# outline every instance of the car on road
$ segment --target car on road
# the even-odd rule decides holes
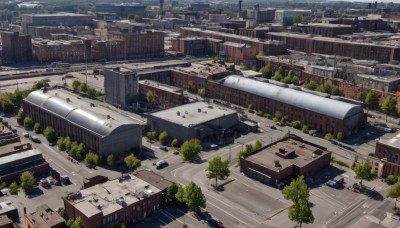
[[[160,146],[160,149],[166,151],[168,151],[168,147],[166,146]]]
[[[38,143],[40,143],[41,142],[39,138],[36,136],[31,136],[30,138],[33,142]]]
[[[165,160],[161,160],[156,163],[156,167],[157,169],[161,169],[167,166],[168,166],[168,162],[165,161]]]
[[[273,125],[271,126],[270,127],[270,128],[276,130],[277,128]]]
[[[212,149],[217,149],[218,147],[218,145],[216,144],[211,144],[210,147]]]
[[[214,218],[211,218],[207,220],[207,222],[209,226],[209,227],[214,228],[224,228],[224,224],[220,221],[219,220]]]
[[[63,185],[67,185],[71,183],[71,182],[68,176],[66,175],[62,175],[61,177],[60,175],[60,180]]]
[[[172,153],[175,155],[179,155],[180,154],[178,150],[176,150]]]
[[[27,138],[29,138],[29,133],[27,132],[23,132],[22,135]]]

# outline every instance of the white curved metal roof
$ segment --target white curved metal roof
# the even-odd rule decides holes
[[[297,107],[342,120],[346,119],[349,117],[363,112],[363,108],[359,105],[351,104],[323,97],[289,88],[282,87],[268,83],[261,82],[256,80],[246,78],[236,75],[231,75],[222,80],[222,85],[239,90],[248,92],[259,96],[274,100]]]

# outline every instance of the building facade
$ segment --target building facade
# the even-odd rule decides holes
[[[153,104],[158,105],[164,108],[170,108],[181,105],[184,103],[183,89],[165,84],[149,80],[141,80],[137,83],[139,83],[139,98],[144,101],[148,101],[147,96],[150,91],[154,96]]]
[[[11,65],[24,63],[28,62],[32,60],[32,41],[31,36],[27,35],[22,35],[18,32],[1,32],[2,52],[2,64],[7,65]]]
[[[128,152],[134,148],[141,148],[141,144],[142,130],[141,123],[135,122],[132,119],[110,109],[95,105],[64,90],[59,89],[55,90],[48,90],[44,89],[31,92],[23,101],[22,107],[25,116],[30,116],[34,121],[39,123],[43,129],[49,126],[53,127],[57,136],[70,137],[71,141],[77,141],[83,143],[85,147],[103,157],[113,153],[123,153]]]
[[[129,105],[138,100],[139,96],[139,92],[138,77],[136,72],[122,68],[117,67],[112,69],[105,69],[104,78],[104,85],[105,91],[104,89],[106,95],[105,100],[108,103],[118,107],[125,108]]]
[[[376,145],[374,156],[376,158],[381,160],[382,167],[379,176],[383,176],[384,177],[391,174],[394,175],[399,176],[400,174],[400,134],[397,134],[396,136],[388,140],[379,140]]]

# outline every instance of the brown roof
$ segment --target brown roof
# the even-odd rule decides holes
[[[164,190],[170,186],[173,182],[172,182],[157,174],[151,171],[145,170],[140,170],[134,175],[152,185],[161,190]]]

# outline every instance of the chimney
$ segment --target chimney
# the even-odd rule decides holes
[[[159,12],[159,14],[160,18],[161,18],[163,14],[163,10],[164,0],[160,0],[160,4],[159,9],[160,7]]]
[[[239,18],[243,17],[242,16],[241,11],[242,13],[242,0],[239,0]]]

